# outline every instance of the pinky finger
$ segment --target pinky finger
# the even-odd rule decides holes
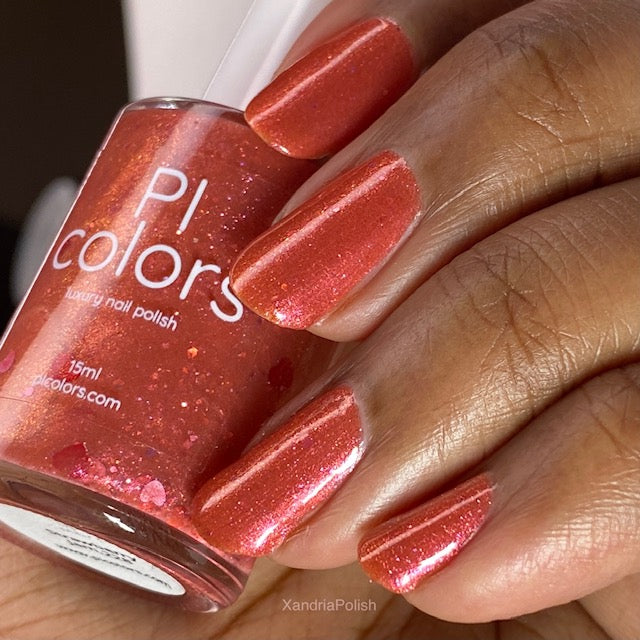
[[[640,571],[640,364],[605,373],[579,388],[545,412],[483,465],[481,473],[421,506],[376,527],[361,542],[359,552],[361,564],[368,575],[392,591],[404,593],[407,600],[425,612],[451,621],[478,622],[509,618],[579,599]]]

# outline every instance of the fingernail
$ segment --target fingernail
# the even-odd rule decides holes
[[[352,391],[347,387],[342,386],[324,393],[297,412],[288,422],[263,440],[238,461],[208,482],[197,494],[193,506],[193,520],[203,538],[213,546],[229,553],[251,556],[266,555],[283,542],[305,517],[333,494],[357,464],[363,449],[359,414]]]
[[[398,26],[387,19],[373,18],[349,27],[312,51],[279,75],[249,103],[245,113],[247,121],[254,131],[270,145],[291,156],[305,158],[319,158],[338,150],[363,131],[406,91],[415,79],[417,72],[410,43]]]
[[[393,592],[404,593],[411,591],[427,578],[446,566],[476,534],[484,522],[491,506],[493,488],[487,476],[483,474],[472,479],[410,512],[381,525],[360,542],[359,553],[360,562],[365,572],[374,580]]]
[[[363,164],[338,176],[296,210],[257,239],[240,255],[232,269],[231,276],[233,289],[246,305],[260,315],[283,327],[305,329],[326,315],[358,284],[387,258],[415,221],[420,208],[419,188],[413,173],[403,158],[393,151],[384,151]]]

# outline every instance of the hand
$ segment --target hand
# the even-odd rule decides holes
[[[582,615],[614,637],[638,637],[640,618],[618,605],[638,598],[640,495],[640,366],[640,180],[636,179],[640,150],[640,6],[639,2],[540,0],[525,5],[475,31],[434,64],[384,115],[328,162],[292,199],[279,223],[245,250],[231,274],[235,291],[247,305],[273,322],[339,340],[366,339],[273,420],[258,445],[208,484],[197,499],[199,527],[215,546],[256,556],[269,553],[288,566],[320,569],[360,561],[368,575],[430,615],[457,622],[480,623],[527,614],[575,601]],[[359,93],[376,94],[356,72],[371,64],[385,100],[409,74],[410,61],[397,23],[409,37],[409,49],[422,66],[432,63],[433,41],[423,33],[433,16],[429,3],[359,3],[359,23],[319,50],[303,40],[298,50],[312,53],[273,82],[246,110],[250,123],[268,142],[293,155],[321,155],[358,133]],[[344,18],[338,3],[321,18],[321,26]]]
[[[337,474],[314,498],[310,513],[287,511],[287,481],[296,474],[318,481],[302,461],[270,485],[268,520],[273,525],[273,500],[283,514],[267,543],[280,543],[274,559],[291,566],[326,568],[354,561],[362,538],[377,552],[376,527],[415,507],[442,513],[442,503],[427,501],[446,487],[481,473],[482,484],[463,485],[475,507],[464,514],[461,499],[446,498],[466,523],[454,552],[442,553],[437,575],[418,574],[419,584],[403,599],[370,583],[355,564],[320,573],[291,571],[262,559],[237,605],[215,616],[198,616],[165,609],[84,580],[2,543],[1,638],[141,637],[148,638],[263,638],[267,627],[274,637],[469,637],[470,632],[489,637],[638,637],[640,626],[638,615],[638,367],[638,181],[621,181],[636,174],[640,152],[638,3],[620,0],[534,2],[481,28],[447,54],[447,50],[468,31],[518,3],[456,0],[384,2],[360,1],[330,5],[291,52],[292,61],[344,26],[365,17],[384,15],[395,19],[409,35],[414,57],[429,70],[383,117],[325,165],[286,207],[289,214],[334,177],[390,149],[401,157],[393,167],[420,198],[420,212],[412,212],[413,190],[404,190],[409,233],[376,241],[373,261],[348,272],[363,277],[336,299],[318,295],[323,278],[295,282],[302,294],[295,302],[312,331],[337,340],[366,339],[270,423],[273,427],[315,398],[320,410],[331,389],[341,389],[338,415],[350,423],[325,421],[334,444],[349,441],[360,458],[350,473]],[[289,612],[284,602],[337,598],[374,600],[376,611],[345,614]],[[350,221],[346,206],[342,233],[333,235],[329,248],[346,239],[350,253],[361,250],[352,237],[364,220]],[[262,523],[257,517],[236,537],[227,527],[226,545],[245,543]],[[268,316],[271,309],[241,286],[242,271],[236,271],[236,285],[250,304]],[[332,254],[304,225],[304,239],[320,243],[313,265]],[[450,620],[479,623],[472,628],[426,616],[419,609]],[[203,495],[203,504],[217,486],[229,486],[221,477]],[[286,426],[264,441],[267,446],[288,431]],[[443,536],[430,535],[430,549],[443,544]],[[309,450],[323,442],[312,429]],[[202,524],[219,503],[208,502]],[[282,258],[296,264],[298,249]],[[508,622],[484,622],[523,614]],[[415,561],[415,554],[401,553],[400,559]],[[247,458],[228,473],[243,471]],[[402,519],[391,527],[407,531]]]

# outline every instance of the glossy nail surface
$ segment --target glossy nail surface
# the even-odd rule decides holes
[[[286,423],[259,443],[238,461],[209,481],[198,493],[193,504],[194,521],[202,536],[211,544],[233,553],[251,556],[265,555],[281,544],[298,525],[303,518],[331,496],[354,468],[362,454],[362,434],[359,414],[351,389],[343,386],[326,392],[301,409]]]
[[[384,151],[363,164],[336,177],[296,210],[249,245],[239,257],[232,269],[231,278],[233,289],[243,302],[257,313],[280,326],[298,329],[306,328],[331,312],[348,293],[386,259],[414,223],[420,208],[419,188],[413,173],[403,158],[393,151]]]
[[[251,127],[269,144],[294,157],[317,158],[335,152],[364,130],[406,91],[416,77],[416,69],[409,41],[397,25],[387,19],[373,18],[349,27],[327,42],[316,48],[282,73],[250,102],[246,110],[246,118]]]
[[[361,542],[359,550],[360,563],[367,574],[374,580],[393,592],[402,593],[412,591],[425,579],[447,565],[476,534],[484,522],[491,506],[493,488],[487,475],[480,475],[447,492],[412,511],[381,525]]]

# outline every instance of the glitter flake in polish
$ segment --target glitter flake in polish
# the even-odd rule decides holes
[[[475,535],[483,524],[491,507],[493,487],[485,474],[475,477],[412,511],[381,525],[364,538],[360,545],[359,556],[362,567],[371,578],[393,592],[405,593],[413,590],[424,580],[448,564]]]
[[[231,274],[232,287],[241,300],[258,314],[283,327],[298,329],[307,328],[331,312],[349,292],[380,266],[405,236],[416,220],[420,207],[419,188],[413,173],[403,158],[395,152],[385,150],[364,163],[336,177],[297,209],[249,245],[234,264]]]
[[[373,18],[347,28],[325,43],[316,48],[282,73],[247,105],[246,116],[248,123],[268,144],[293,157],[318,158],[337,151],[363,131],[403,94],[415,80],[417,71],[409,41],[398,26],[387,19]]]
[[[211,544],[228,552],[251,556],[265,555],[281,544],[298,525],[302,519],[332,495],[355,467],[363,452],[362,433],[358,409],[353,394],[349,388],[341,386],[323,394],[301,409],[287,422],[260,442],[238,461],[209,481],[197,494],[193,505],[194,521],[202,536]]]

